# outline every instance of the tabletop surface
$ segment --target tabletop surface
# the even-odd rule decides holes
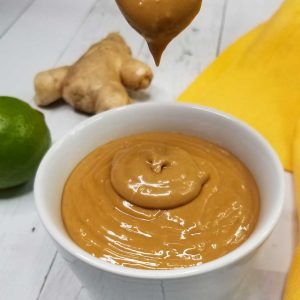
[[[202,12],[192,25],[170,45],[164,55],[160,68],[156,69],[145,43],[127,24],[119,13],[114,0],[0,0],[0,94],[19,97],[34,106],[33,76],[39,71],[53,67],[72,63],[93,43],[113,31],[119,31],[125,38],[132,49],[135,56],[149,63],[155,71],[155,78],[151,87],[144,93],[133,95],[140,101],[173,101],[204,68],[225,48],[238,37],[257,24],[267,19],[278,7],[283,0],[204,0]],[[34,300],[38,299],[85,300],[89,299],[86,291],[57,252],[54,245],[45,231],[36,212],[32,191],[32,182],[20,188],[9,192],[0,190],[0,300]],[[260,250],[247,277],[236,293],[235,300],[280,300],[296,240],[296,212],[293,199],[292,176],[286,173],[287,185],[284,210],[279,223],[271,236]],[[88,117],[75,112],[68,105],[60,105],[54,108],[43,109],[54,142],[77,124]]]

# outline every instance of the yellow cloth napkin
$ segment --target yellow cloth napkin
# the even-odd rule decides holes
[[[221,54],[190,86],[179,98],[178,101],[210,106],[232,114],[245,121],[261,132],[272,145],[277,152],[286,170],[294,171],[294,177],[299,220],[300,225],[300,0],[285,0],[279,9],[268,22],[259,26],[242,37]],[[300,243],[298,244],[287,280],[284,295],[284,300],[300,300]],[[298,130],[296,128],[299,121]]]
[[[284,300],[300,300],[300,242],[296,249],[294,256],[289,274],[287,279],[284,296]],[[293,160],[294,180],[296,199],[296,203],[298,214],[298,221],[300,225],[300,119],[298,122],[297,128],[295,132],[293,150]]]
[[[221,54],[192,84],[179,98],[178,101],[210,106],[232,114],[246,121],[264,135],[277,152],[287,170],[292,170],[292,143],[296,122],[300,114],[300,0],[286,0],[275,15],[266,23],[259,26],[241,38]]]

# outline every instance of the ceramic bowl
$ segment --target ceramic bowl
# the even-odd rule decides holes
[[[87,289],[92,299],[111,300],[180,300],[184,299],[195,300],[231,299],[231,294],[244,277],[248,270],[253,256],[271,233],[279,218],[282,209],[284,196],[284,177],[282,167],[276,155],[270,146],[260,134],[239,120],[221,112],[205,107],[177,104],[136,104],[99,114],[90,118],[65,135],[61,140],[55,143],[45,156],[37,172],[34,188],[36,206],[42,222],[57,246],[59,251],[69,264],[71,268]],[[61,199],[64,186],[67,179],[73,169],[83,158],[98,146],[121,137],[146,132],[149,131],[173,131],[201,137],[219,145],[234,153],[247,166],[254,176],[259,188],[261,199],[261,207],[259,219],[256,228],[249,238],[235,250],[220,258],[196,267],[172,270],[146,270],[126,268],[105,262],[92,256],[77,246],[69,237],[64,227],[61,215]]]

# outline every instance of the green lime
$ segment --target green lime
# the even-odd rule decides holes
[[[51,139],[50,134],[42,113],[32,108],[26,103],[18,99],[4,96],[0,96],[0,189],[12,187],[22,184],[32,179],[43,156],[51,144]]]

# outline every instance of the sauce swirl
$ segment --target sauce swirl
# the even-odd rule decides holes
[[[174,208],[186,204],[194,199],[198,196],[203,185],[208,179],[208,174],[200,170],[198,166],[187,152],[177,147],[168,146],[160,143],[143,143],[120,151],[115,156],[112,163],[111,180],[113,187],[118,194],[134,204],[143,207],[153,209],[165,209]]]

